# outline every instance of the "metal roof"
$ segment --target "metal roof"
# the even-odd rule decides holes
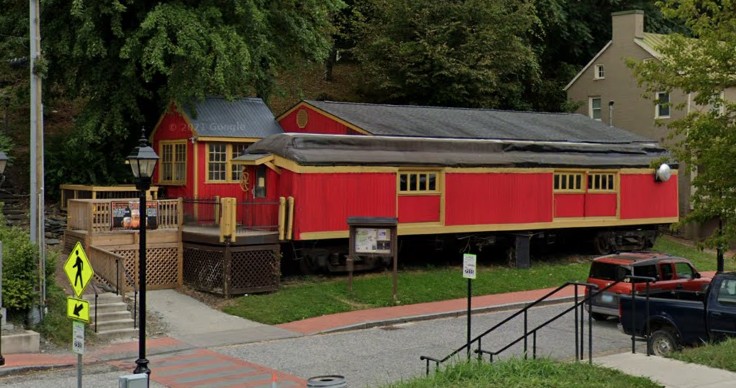
[[[499,110],[400,105],[372,104],[307,100],[307,104],[338,118],[373,135],[422,137],[554,141],[611,143],[654,142],[620,128],[607,125],[580,114],[507,111]]]
[[[269,107],[259,98],[242,98],[231,101],[218,97],[209,97],[202,101],[197,103],[193,112],[187,108],[183,109],[198,136],[250,138],[263,138],[274,134],[283,133],[283,129],[279,125]]]
[[[518,141],[508,140],[429,138],[386,136],[332,135],[285,133],[263,139],[248,147],[244,155],[233,160],[253,160],[255,155],[277,155],[302,165],[322,166],[355,165],[390,166],[494,167],[540,167],[615,168],[628,167],[649,168],[652,162],[669,157],[667,151],[650,143],[637,143],[619,144],[605,143]]]

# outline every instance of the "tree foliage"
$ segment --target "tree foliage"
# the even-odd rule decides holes
[[[54,151],[50,161],[62,163],[50,171],[52,178],[74,179],[78,183],[109,183],[129,177],[122,160],[138,137],[141,125],[147,125],[149,131],[170,100],[189,105],[209,94],[231,97],[256,94],[265,98],[271,93],[277,73],[292,61],[301,60],[321,61],[325,58],[331,45],[331,16],[343,6],[340,0],[270,1],[266,0],[206,1],[162,1],[158,2],[83,0],[68,1],[48,0],[43,3],[42,26],[43,46],[49,67],[46,76],[47,90],[53,98],[82,99],[85,107],[77,119],[75,134]],[[74,154],[73,161],[64,155]]]
[[[422,0],[373,0],[371,4],[372,14],[355,49],[356,58],[361,62],[365,77],[364,91],[369,99],[378,102],[475,107],[525,108],[522,96],[525,83],[538,83],[540,74],[537,60],[529,43],[530,33],[539,22],[534,11],[533,3],[528,0],[493,2],[478,0],[446,1]]]
[[[672,149],[679,161],[684,162],[687,169],[693,176],[692,184],[695,189],[692,198],[694,209],[684,217],[684,222],[701,222],[717,217],[723,222],[723,236],[714,235],[706,241],[709,246],[716,246],[736,238],[736,175],[732,172],[736,171],[736,108],[733,91],[736,86],[736,73],[733,68],[736,61],[736,8],[733,1],[689,0],[676,0],[658,3],[666,17],[680,21],[691,31],[693,38],[673,33],[659,49],[662,60],[631,64],[640,82],[650,91],[667,91],[680,90],[691,94],[697,106],[683,118],[667,124],[671,131]],[[685,105],[673,107],[685,110]]]

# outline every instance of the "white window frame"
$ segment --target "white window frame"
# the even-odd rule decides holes
[[[593,96],[589,98],[588,108],[589,112],[589,117],[593,119],[598,121],[602,121],[602,98],[599,96]],[[597,107],[598,116],[596,119],[595,114],[596,110],[593,106],[593,102],[594,100],[598,100],[599,104],[598,109]]]
[[[671,100],[669,92],[655,92],[655,118],[670,118],[671,110]],[[665,95],[667,96],[666,107],[662,106],[665,104],[660,104],[660,100],[661,100],[660,96],[664,96]],[[666,109],[666,115],[662,111]]]
[[[600,80],[605,79],[605,66],[602,64],[596,64],[594,67],[594,79],[596,80]]]

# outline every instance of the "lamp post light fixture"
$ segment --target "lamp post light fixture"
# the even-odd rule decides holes
[[[146,222],[147,218],[146,205],[146,194],[151,185],[151,179],[156,163],[159,158],[153,149],[149,146],[145,136],[145,130],[143,128],[139,144],[127,158],[136,179],[136,187],[139,191],[139,279],[140,295],[139,318],[139,357],[136,361],[137,366],[134,371],[135,374],[145,373],[149,376],[151,372],[148,366],[149,361],[146,358],[146,349],[145,345],[146,337]]]
[[[0,241],[0,366],[5,366],[5,359],[2,353],[2,330],[4,325],[3,322],[6,319],[5,314],[5,310],[2,306],[2,245],[2,241]],[[5,178],[4,171],[7,164],[8,158],[7,154],[0,150],[0,177],[1,175],[0,184],[4,183]]]

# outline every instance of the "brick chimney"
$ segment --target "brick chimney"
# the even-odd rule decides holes
[[[626,11],[616,12],[612,13],[612,39],[614,43],[630,41],[636,38],[643,38],[644,34],[644,11],[640,10],[630,10]]]

